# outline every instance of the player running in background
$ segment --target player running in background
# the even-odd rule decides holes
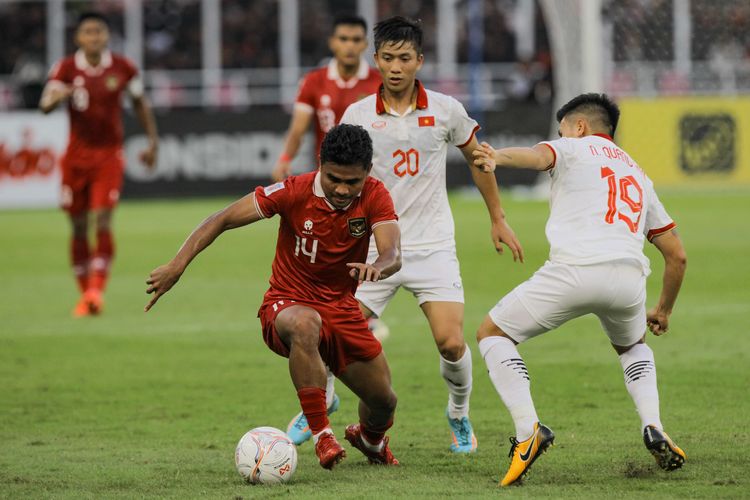
[[[360,398],[359,413],[360,423],[346,427],[345,438],[363,453],[371,463],[397,465],[398,461],[392,455],[385,432],[391,427],[397,400],[391,386],[390,371],[380,344],[370,331],[354,296],[358,283],[381,280],[398,271],[401,265],[399,228],[391,197],[381,182],[368,176],[372,163],[372,141],[361,127],[341,125],[333,128],[326,136],[321,147],[319,171],[293,177],[265,188],[259,187],[252,193],[206,219],[188,238],[171,262],[154,270],[147,281],[147,293],[154,293],[146,311],[175,284],[193,258],[226,230],[244,226],[279,213],[281,219],[270,285],[259,311],[264,340],[271,350],[289,359],[289,369],[304,414],[311,428],[321,466],[330,469],[346,455],[329,426],[326,408],[326,365]],[[378,255],[366,265],[370,235],[377,245]]]
[[[506,486],[514,483],[524,475],[536,458],[552,444],[555,434],[539,421],[531,398],[529,373],[516,348],[517,344],[553,329],[574,318],[591,313],[597,316],[620,360],[626,385],[640,416],[644,443],[662,469],[673,470],[682,466],[687,455],[664,433],[660,417],[654,353],[645,343],[646,326],[657,336],[667,333],[669,319],[686,270],[686,254],[673,222],[656,195],[651,181],[638,165],[612,141],[620,113],[619,108],[605,94],[583,94],[571,100],[557,112],[561,139],[541,143],[531,148],[505,148],[496,151],[485,143],[475,153],[475,165],[492,168],[496,165],[548,171],[551,178],[550,215],[545,231],[551,247],[549,259],[532,277],[505,296],[488,314],[477,333],[480,351],[487,365],[490,378],[512,417],[516,428],[516,436],[511,439],[511,465],[500,485]],[[649,261],[642,251],[646,239],[655,245],[665,259],[662,291],[657,306],[646,313],[646,278],[650,272]]]
[[[310,127],[311,122],[315,122],[316,142],[316,156],[313,164],[317,164],[320,147],[324,136],[332,127],[338,123],[346,108],[354,102],[376,91],[381,82],[380,74],[365,61],[362,56],[367,47],[367,24],[363,18],[356,16],[341,16],[334,19],[333,32],[329,39],[329,48],[333,55],[328,65],[311,71],[304,77],[297,97],[283,150],[271,174],[273,180],[277,182],[291,175],[291,163],[298,151],[303,137]]]
[[[378,92],[350,106],[342,118],[342,123],[361,124],[373,139],[374,151],[372,175],[384,183],[393,197],[402,230],[403,268],[399,274],[381,281],[362,284],[356,295],[366,316],[380,316],[400,286],[413,293],[427,319],[440,355],[440,370],[449,392],[446,414],[452,435],[450,448],[453,452],[466,453],[476,451],[477,443],[469,418],[469,400],[472,387],[472,358],[463,336],[464,295],[455,244],[454,225],[446,190],[446,157],[449,144],[458,147],[466,158],[473,179],[482,194],[491,221],[491,236],[497,251],[502,253],[502,242],[509,246],[515,259],[523,259],[521,246],[505,219],[494,175],[473,167],[472,152],[479,147],[475,134],[479,127],[456,99],[424,88],[415,76],[423,64],[422,29],[418,23],[401,17],[393,17],[376,24],[374,32],[376,63],[384,81]],[[375,247],[371,244],[369,261],[375,257]]]
[[[130,95],[137,116],[148,136],[149,146],[141,155],[141,161],[151,169],[157,163],[158,137],[154,119],[144,94],[143,84],[133,63],[123,57],[108,51],[109,30],[106,19],[98,13],[84,13],[79,18],[75,38],[79,50],[74,54],[61,60],[52,69],[39,104],[41,110],[47,114],[67,99],[70,122],[70,135],[68,147],[62,161],[62,206],[68,212],[72,225],[71,259],[74,272],[82,295],[73,312],[76,317],[101,313],[103,306],[103,296],[115,247],[111,228],[112,212],[118,201],[123,180],[124,162],[122,149],[123,143],[122,110],[121,99],[124,91]],[[96,233],[96,244],[92,250],[89,244],[90,213],[92,214]]]

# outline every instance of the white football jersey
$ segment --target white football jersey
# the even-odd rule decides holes
[[[450,96],[427,90],[417,81],[418,94],[415,106],[402,115],[388,109],[378,92],[349,106],[341,119],[341,123],[360,125],[371,135],[374,150],[372,176],[382,181],[390,192],[394,202],[401,230],[401,246],[403,251],[424,250],[455,249],[454,223],[447,197],[446,180],[446,158],[449,145],[461,147],[469,143],[479,127],[476,122],[468,116],[462,104]]]
[[[676,226],[657,197],[652,182],[638,165],[606,135],[596,134],[580,138],[565,138],[541,143],[551,148],[555,156],[554,166],[549,172],[551,179],[550,216],[546,226],[546,234],[550,244],[550,261],[576,265],[585,265],[623,259],[635,259],[641,263],[646,275],[650,272],[649,261],[643,252],[644,241]]]

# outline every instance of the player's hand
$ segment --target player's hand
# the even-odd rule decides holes
[[[158,149],[156,145],[151,145],[146,149],[140,152],[139,156],[140,162],[150,169],[154,169],[157,163],[157,159]]]
[[[517,261],[524,262],[524,256],[523,249],[519,241],[514,232],[504,219],[500,221],[492,223],[491,232],[492,240],[497,252],[502,255],[504,251],[502,244],[506,244],[512,253],[514,262]]]
[[[659,310],[655,307],[647,312],[647,324],[650,331],[656,336],[660,336],[667,333],[669,324],[669,314]]]
[[[274,168],[271,174],[271,177],[274,182],[280,182],[290,176],[292,172],[291,161],[279,161]]]
[[[381,273],[378,269],[371,265],[363,263],[347,263],[346,265],[350,268],[349,275],[354,279],[359,281],[360,283],[364,281],[377,281],[380,279]]]
[[[144,309],[144,312],[148,312],[161,296],[171,289],[178,281],[182,273],[170,264],[165,264],[153,270],[146,281],[147,287],[146,294],[153,294],[153,296]]]
[[[486,173],[494,172],[496,168],[495,151],[488,143],[482,142],[477,148],[472,151],[474,158],[473,162],[475,167]]]

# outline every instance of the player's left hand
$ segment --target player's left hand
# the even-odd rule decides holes
[[[144,309],[144,312],[148,312],[159,299],[163,295],[175,285],[179,279],[182,273],[169,264],[165,264],[153,270],[146,281],[148,287],[146,291],[147,294],[153,294],[153,296]]]
[[[507,245],[513,255],[514,262],[517,261],[524,262],[524,256],[523,249],[519,241],[514,232],[504,219],[500,221],[492,223],[491,232],[492,240],[498,254],[503,254],[503,244]]]
[[[157,161],[157,153],[158,149],[155,145],[151,145],[146,149],[140,152],[139,156],[140,162],[150,169],[154,169],[156,165]]]
[[[377,281],[380,279],[381,273],[377,268],[369,264],[361,263],[347,263],[346,265],[350,268],[349,275],[354,279],[359,281],[360,283],[364,281]]]
[[[472,154],[474,158],[474,166],[480,170],[486,173],[494,172],[496,168],[495,151],[488,143],[482,142],[477,148],[472,151]]]
[[[647,324],[650,331],[656,336],[660,336],[667,333],[669,324],[669,315],[665,312],[659,310],[655,307],[647,312]]]

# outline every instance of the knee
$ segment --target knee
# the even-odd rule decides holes
[[[463,356],[466,346],[464,339],[462,335],[454,335],[442,338],[437,343],[438,349],[442,357],[450,361],[457,361]]]
[[[88,221],[86,216],[77,216],[72,219],[72,228],[73,236],[79,239],[88,237]]]
[[[395,393],[391,388],[388,391],[368,404],[371,408],[380,410],[382,413],[393,414],[397,406],[397,397]]]
[[[111,212],[107,211],[102,211],[97,214],[96,219],[96,229],[98,232],[103,231],[109,231],[111,226]]]
[[[480,326],[477,331],[476,336],[477,343],[481,342],[483,339],[494,336],[507,336],[492,320],[488,314],[485,318]]]

